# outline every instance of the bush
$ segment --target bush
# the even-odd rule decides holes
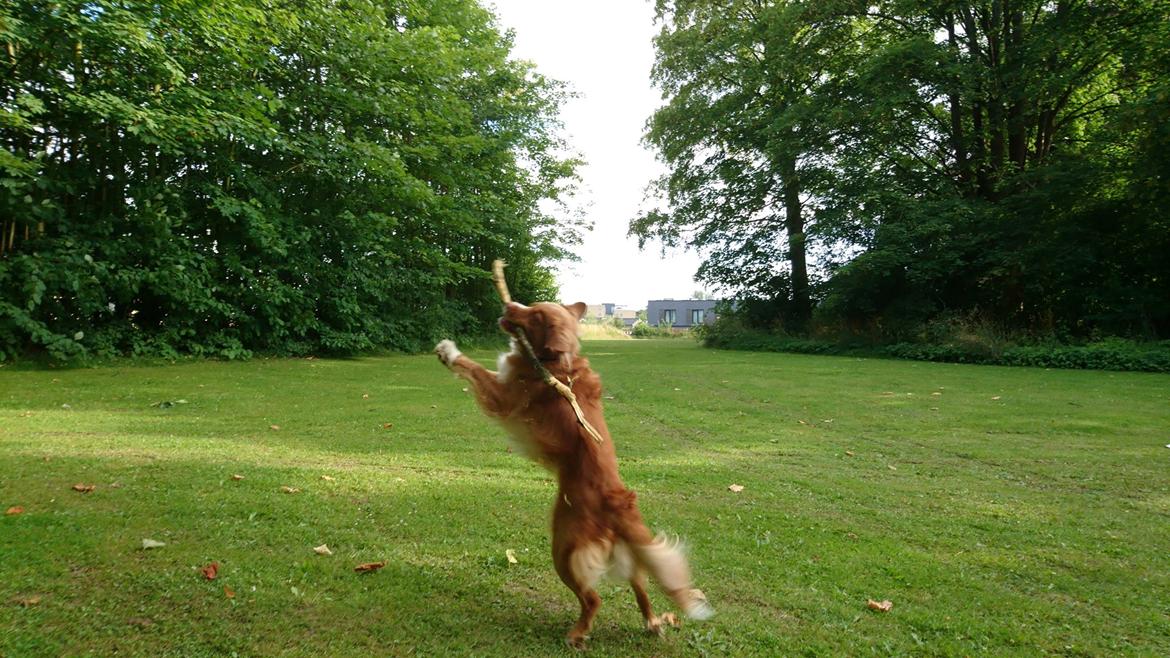
[[[1007,344],[996,350],[989,349],[986,343],[977,341],[942,344],[902,342],[883,345],[841,342],[794,337],[749,329],[739,323],[720,321],[706,331],[703,343],[706,347],[737,350],[786,352],[808,354],[862,356],[942,362],[1058,368],[1158,372],[1170,372],[1170,341],[1143,343],[1117,338],[1109,338],[1082,345],[1043,343],[1015,345]]]
[[[645,323],[638,323],[632,329],[630,335],[635,338],[678,338],[689,337],[695,334],[691,331],[674,329],[668,325],[662,324],[655,326]]]

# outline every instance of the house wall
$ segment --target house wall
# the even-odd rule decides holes
[[[647,320],[649,324],[656,326],[660,323],[664,311],[673,309],[675,313],[675,320],[671,327],[676,328],[688,328],[692,326],[692,310],[704,310],[704,324],[711,324],[715,319],[715,307],[718,302],[717,300],[649,300],[647,306]]]

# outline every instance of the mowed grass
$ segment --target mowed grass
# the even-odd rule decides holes
[[[1170,378],[1164,375],[1023,369],[703,350],[687,340],[587,342],[584,348],[607,386],[606,410],[627,484],[636,490],[650,526],[685,537],[697,580],[719,613],[710,623],[689,623],[661,639],[645,636],[629,588],[607,583],[589,652],[596,656],[671,655],[1170,655]],[[551,570],[547,524],[555,487],[549,475],[510,452],[500,430],[482,418],[469,395],[431,356],[399,356],[348,360],[261,360],[53,371],[0,368],[0,510],[22,505],[21,515],[0,516],[0,655],[570,655],[561,642],[578,606]],[[365,576],[352,572],[358,563],[386,560],[385,569]],[[206,581],[198,569],[215,560],[221,565],[218,580]],[[894,602],[888,614],[866,610],[867,598]],[[143,551],[143,538],[166,542],[165,548]],[[76,483],[97,485],[89,495],[70,490]],[[312,553],[326,542],[334,556]],[[151,404],[187,400],[166,410]]]

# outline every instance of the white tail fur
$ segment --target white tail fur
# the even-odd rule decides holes
[[[664,535],[660,534],[651,543],[642,545],[630,545],[637,562],[650,573],[658,583],[690,619],[706,620],[715,614],[701,591],[691,588],[691,576],[689,567],[677,540],[671,541]]]

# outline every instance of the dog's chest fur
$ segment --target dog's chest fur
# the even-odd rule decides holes
[[[535,420],[529,412],[529,408],[525,405],[511,416],[497,419],[508,433],[511,444],[517,452],[551,470],[555,470],[555,465],[548,460],[536,439],[533,424]],[[525,357],[521,355],[515,341],[512,341],[510,352],[500,354],[497,363],[497,380],[506,387],[510,393],[519,396],[527,396],[526,387],[516,379],[519,365]]]

